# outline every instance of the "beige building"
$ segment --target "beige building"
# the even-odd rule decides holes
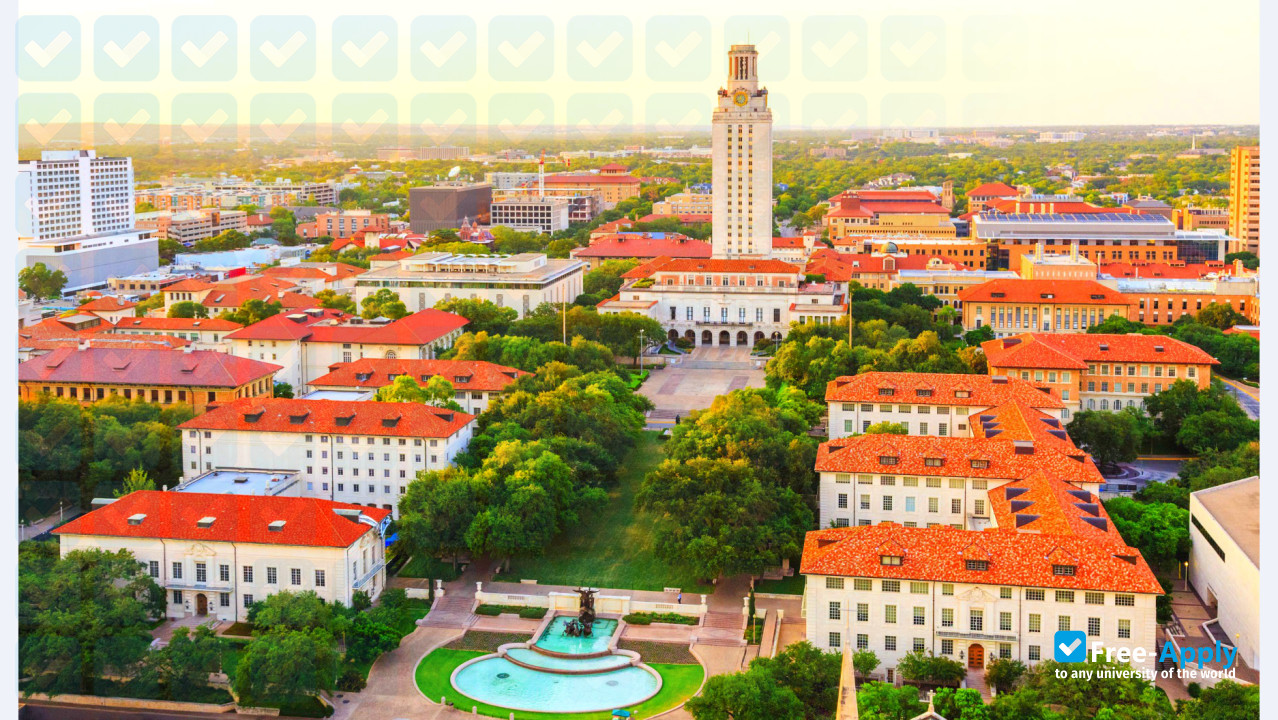
[[[769,258],[772,251],[772,114],[769,108],[767,90],[759,85],[758,54],[754,45],[732,45],[728,54],[728,75],[725,87],[720,88],[712,118],[712,213],[713,217],[712,256],[716,258],[754,257]]]
[[[1232,149],[1230,156],[1230,193],[1228,234],[1231,238],[1230,252],[1247,251],[1260,255],[1260,152],[1258,146],[1239,146]]]
[[[56,529],[62,556],[77,550],[129,551],[164,590],[167,599],[165,615],[169,618],[204,617],[243,623],[252,604],[280,591],[313,591],[326,601],[350,605],[355,591],[363,591],[375,600],[386,585],[384,539],[390,511],[311,498],[141,491],[113,500],[95,501],[95,509]]]
[[[686,192],[682,192],[671,195],[664,199],[653,203],[652,213],[659,215],[703,214],[708,215],[713,214],[713,196],[709,194]]]
[[[1255,670],[1260,670],[1261,581],[1260,576],[1260,478],[1256,476],[1192,493],[1189,500],[1191,545],[1189,565],[1189,582],[1198,597],[1216,615],[1204,627],[1213,637],[1238,649],[1239,659]]]

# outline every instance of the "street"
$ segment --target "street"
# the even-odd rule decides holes
[[[1259,420],[1260,406],[1260,392],[1259,388],[1252,387],[1231,379],[1218,375],[1218,377],[1251,418]]]
[[[1131,463],[1120,463],[1121,473],[1106,476],[1107,483],[1102,488],[1102,492],[1109,492],[1127,494],[1138,492],[1151,482],[1164,482],[1178,475],[1179,471],[1184,459],[1161,457],[1139,458]]]

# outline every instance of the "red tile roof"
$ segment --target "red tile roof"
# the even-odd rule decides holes
[[[974,198],[1006,197],[1019,195],[1017,189],[1001,182],[993,182],[989,183],[985,183],[967,192],[966,195],[969,199]]]
[[[646,278],[657,272],[712,273],[739,273],[743,274],[772,273],[799,274],[803,272],[800,266],[790,263],[773,259],[690,259],[663,257],[658,257],[623,274],[623,278]]]
[[[711,254],[711,244],[707,242],[688,238],[679,234],[670,234],[662,238],[647,237],[642,234],[632,233],[600,236],[585,247],[575,249],[570,253],[574,257],[603,258],[654,258],[663,256],[685,258],[709,258]]]
[[[418,403],[394,403],[274,398],[246,398],[219,406],[178,426],[185,429],[194,429],[373,436],[449,438],[474,420],[476,416]]]
[[[927,190],[904,188],[895,190],[850,190],[835,196],[835,200],[845,198],[857,198],[863,201],[874,201],[930,203],[938,202],[937,196]]]
[[[583,183],[590,184],[627,184],[640,185],[640,179],[627,174],[591,174],[554,174],[546,175],[544,179],[546,185],[567,185]]]
[[[1098,267],[1098,273],[1117,278],[1157,278],[1180,279],[1200,279],[1210,274],[1225,275],[1233,275],[1234,266],[1217,261],[1208,263],[1194,264],[1178,263],[1174,264],[1162,263],[1128,263],[1124,262],[1103,264]]]
[[[233,388],[274,374],[282,366],[212,351],[193,351],[91,348],[84,350],[69,347],[58,349],[46,355],[19,364],[19,381],[115,384],[129,385]]]
[[[243,328],[240,324],[232,321],[215,318],[180,318],[137,317],[120,319],[115,325],[115,330],[155,330],[178,331],[210,331],[229,332]]]
[[[503,390],[521,376],[531,374],[524,371],[484,361],[429,360],[425,359],[378,359],[366,358],[348,363],[339,363],[329,367],[330,372],[311,381],[310,385],[317,387],[379,388],[391,384],[395,377],[406,374],[424,383],[430,376],[441,375],[451,382],[457,390],[499,392]]]
[[[674,219],[685,225],[694,224],[703,224],[712,222],[712,214],[706,213],[689,213],[687,214],[649,214],[642,217],[638,222],[651,222],[664,219]]]
[[[774,249],[783,248],[797,248],[802,249],[804,245],[803,237],[774,237],[772,240],[772,246]]]
[[[964,289],[957,294],[961,302],[988,302],[1041,304],[1045,301],[1056,304],[1113,305],[1131,305],[1135,302],[1118,291],[1091,280],[1054,280],[998,279]]]
[[[1236,326],[1228,329],[1224,330],[1224,334],[1246,334],[1250,335],[1258,340],[1260,339],[1260,331],[1259,327]]]
[[[135,307],[137,302],[129,302],[115,296],[103,296],[95,299],[81,305],[76,309],[79,312],[116,312]]]
[[[75,519],[54,530],[54,534],[169,539],[194,541],[346,548],[375,527],[337,515],[336,509],[354,509],[379,523],[390,514],[389,510],[311,498],[148,491],[137,491]],[[211,527],[201,528],[197,522],[206,517],[214,518]],[[145,515],[137,525],[130,524],[129,518],[135,515]],[[279,531],[271,531],[270,524],[279,521],[285,521]]]
[[[353,317],[340,310],[315,308],[308,312],[280,313],[243,328],[226,336],[230,340],[255,340],[259,339],[280,340],[298,340],[308,337],[311,333],[310,326],[321,321],[334,321],[343,320]]]
[[[1057,200],[1013,197],[993,200],[987,204],[985,212],[1012,214],[1040,214],[1044,213],[1063,214],[1090,214],[1101,213],[1144,214],[1139,210],[1126,207],[1106,207],[1094,205],[1082,200]]]
[[[98,321],[96,325],[77,330],[71,327],[61,318],[49,318],[20,329],[19,334],[20,339],[44,337],[68,337],[74,335],[84,335],[111,331],[114,327],[107,320],[92,316],[93,320]]]
[[[308,342],[330,342],[399,345],[427,345],[466,325],[469,321],[462,316],[430,308],[383,325],[331,325],[325,324],[313,326]]]
[[[281,278],[321,279],[328,281],[339,280],[364,273],[365,269],[343,263],[336,262],[331,264],[335,271],[334,273],[326,272],[322,267],[308,266],[303,267],[295,266],[277,266],[265,268],[261,271],[260,275]]]
[[[1162,594],[1161,586],[1137,550],[1120,544],[1102,543],[1080,536],[1020,533],[1002,528],[979,531],[960,530],[948,527],[904,528],[892,522],[878,525],[820,530],[807,533],[799,572],[807,574],[908,580],[1137,593]],[[882,565],[880,548],[900,546],[901,565]],[[1054,561],[1067,559],[1076,565],[1074,575],[1055,575],[1053,569]],[[967,570],[966,559],[987,559],[988,570]]]
[[[1043,392],[1027,381],[1006,377],[1003,382],[995,382],[994,378],[989,375],[870,372],[852,376],[840,376],[827,385],[825,402],[905,403],[923,405],[943,405],[990,408],[1012,402],[1020,402],[1031,408],[1061,408],[1065,405],[1054,395]],[[892,390],[892,395],[882,395],[881,390]],[[967,392],[966,397],[956,397],[959,392]]]
[[[882,273],[891,274],[901,270],[915,270],[926,269],[933,258],[947,265],[955,264],[955,261],[938,256],[931,256],[919,254],[897,256],[893,255],[862,253],[841,253],[827,248],[825,252],[815,253],[805,272],[809,274],[818,273],[825,273],[828,279],[846,281],[854,274],[869,273]]]
[[[1115,362],[1216,365],[1218,361],[1200,348],[1167,336],[1135,334],[1052,334],[1027,333],[985,342],[982,346],[991,367],[1030,368],[1061,368],[1084,369],[1091,363],[1108,361]]]
[[[86,342],[92,348],[141,349],[178,349],[190,345],[191,341],[182,338],[159,334],[142,336],[110,332],[74,335],[64,337],[44,336],[19,340],[18,348],[30,351],[49,351],[61,348],[75,348]]]

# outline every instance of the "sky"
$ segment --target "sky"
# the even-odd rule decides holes
[[[567,127],[590,133],[638,125],[673,132],[707,126],[715,92],[725,81],[727,45],[750,41],[761,50],[759,69],[778,126],[811,128],[1130,125],[1135,124],[1254,124],[1259,122],[1259,6],[1257,1],[1176,2],[1085,0],[1070,3],[982,2],[750,2],[694,4],[661,0],[614,7],[595,2],[517,2],[360,4],[327,1],[271,3],[269,16],[245,0],[126,0],[110,3],[67,0],[53,16],[37,3],[21,3],[17,35],[19,142],[57,142],[73,138],[83,123],[99,123],[97,145],[135,141],[160,124],[178,126],[195,143],[241,131],[268,143],[291,137],[308,123],[330,123],[356,143],[381,127],[401,124],[442,145],[468,127],[494,125],[515,140],[535,128]]]

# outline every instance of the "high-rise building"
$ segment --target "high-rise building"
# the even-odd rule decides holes
[[[1235,239],[1230,248],[1230,252],[1249,251],[1259,255],[1260,217],[1260,152],[1258,146],[1237,146],[1230,153],[1230,193],[1228,235]]]
[[[410,232],[423,234],[442,229],[458,229],[466,221],[489,224],[491,207],[494,187],[489,183],[450,182],[431,186],[409,188]]]
[[[713,256],[717,258],[753,257],[769,258],[772,253],[772,115],[768,106],[768,90],[759,86],[757,71],[758,53],[753,45],[732,45],[728,54],[729,69],[727,86],[718,90],[718,102],[712,116],[712,136]]]
[[[135,228],[133,173],[131,157],[97,157],[94,150],[42,151],[41,160],[19,161],[17,180],[18,236],[21,263],[26,266],[43,263],[51,270],[62,270],[67,277],[66,292],[105,286],[109,277],[149,272],[158,268],[158,243],[149,231]]]

